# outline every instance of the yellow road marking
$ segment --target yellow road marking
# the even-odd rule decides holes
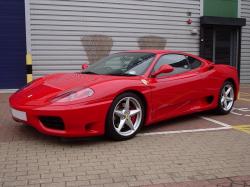
[[[236,126],[232,126],[233,129],[238,130],[244,132],[248,134],[250,134],[250,125],[238,125]]]

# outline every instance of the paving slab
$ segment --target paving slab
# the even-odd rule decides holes
[[[177,187],[184,186],[188,187],[213,186],[241,186],[250,186],[250,134],[238,130],[232,129],[215,131],[146,136],[138,136],[128,141],[119,142],[115,142],[102,138],[75,139],[69,141],[43,135],[28,126],[19,124],[12,120],[9,112],[7,100],[8,95],[0,95],[0,186],[119,186],[173,186]],[[218,124],[200,118],[200,114],[188,116],[163,122],[144,130],[150,132],[178,131],[184,129],[188,130],[213,127],[219,128]],[[218,116],[211,113],[202,114],[208,117],[226,123],[230,125],[249,124],[247,116],[240,116],[232,113],[225,116]],[[249,108],[249,102],[246,100],[240,100],[236,102],[235,108]],[[250,94],[249,85],[244,85],[245,86],[240,90]],[[243,99],[248,99],[247,94],[239,96]],[[243,110],[242,113],[248,112]]]

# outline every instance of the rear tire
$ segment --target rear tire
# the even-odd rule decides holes
[[[133,137],[137,134],[141,127],[144,123],[145,113],[145,107],[143,102],[139,96],[133,93],[129,92],[122,94],[115,98],[111,106],[107,115],[106,126],[106,135],[110,138],[114,140],[127,140]]]
[[[229,113],[231,111],[234,104],[235,97],[234,92],[234,87],[233,83],[229,81],[225,81],[223,85],[220,90],[218,104],[218,108],[217,106],[216,113],[219,114],[224,115]]]

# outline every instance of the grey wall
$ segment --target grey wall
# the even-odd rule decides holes
[[[190,35],[193,28],[199,29],[200,5],[200,0],[125,0],[67,0],[30,0],[31,34],[31,44],[33,59],[33,68],[34,76],[37,77],[45,74],[66,71],[79,71],[81,64],[91,61],[87,56],[97,52],[99,56],[109,52],[112,53],[127,50],[139,49],[138,40],[145,42],[141,37],[146,37],[146,41],[155,41],[153,45],[159,48],[163,46],[168,49],[179,50],[199,54],[199,35]],[[193,22],[190,26],[185,22],[188,19],[187,12],[192,12],[192,18]]]
[[[241,51],[241,83],[250,83],[250,0],[241,0],[241,5],[242,9],[241,12],[241,16],[242,18],[246,18],[246,26],[242,28],[242,32]]]

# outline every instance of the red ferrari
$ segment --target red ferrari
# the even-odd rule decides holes
[[[12,95],[9,100],[12,114],[14,120],[33,126],[39,131],[45,134],[66,137],[80,137],[101,135],[105,134],[116,140],[125,140],[134,137],[143,125],[149,125],[170,118],[178,116],[206,110],[215,110],[220,114],[226,114],[230,112],[237,97],[239,89],[239,84],[237,70],[233,67],[227,65],[215,64],[197,56],[181,52],[162,50],[140,50],[119,53],[111,55],[89,66],[83,65],[83,70],[79,73],[62,73],[49,75],[35,80],[31,83],[22,88]]]

